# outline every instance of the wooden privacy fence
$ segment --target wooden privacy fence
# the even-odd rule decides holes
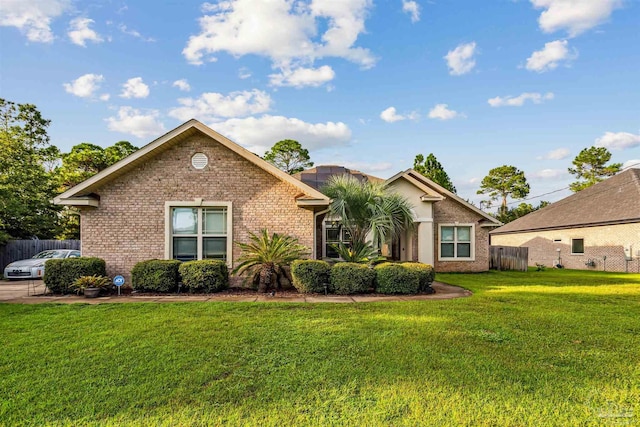
[[[80,249],[80,240],[11,240],[5,245],[0,245],[0,276],[8,264],[14,261],[30,258],[42,251],[56,249]]]
[[[490,247],[490,269],[504,270],[527,271],[528,265],[528,247],[491,246]]]

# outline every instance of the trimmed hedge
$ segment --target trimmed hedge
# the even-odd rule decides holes
[[[227,265],[224,261],[216,260],[200,260],[198,261],[191,261],[180,264],[178,271],[182,279],[183,284],[190,292],[217,292],[229,288],[229,273]]]
[[[386,294],[414,294],[418,292],[420,285],[420,274],[414,268],[408,267],[403,264],[389,263],[383,263],[375,267],[377,287],[376,285],[376,292]]]
[[[325,261],[317,260],[295,260],[291,266],[291,272],[293,280],[293,286],[301,293],[321,293],[325,291],[324,284],[329,282],[331,269],[331,265]],[[333,292],[332,286],[329,286],[328,292]]]
[[[369,291],[373,286],[376,274],[376,272],[365,264],[361,264],[345,262],[339,262],[332,267],[330,275],[330,282],[336,294],[345,294],[365,293]]]
[[[131,272],[132,276],[132,286],[134,290],[157,292],[171,292],[177,290],[179,279],[179,267],[181,262],[177,260],[148,260],[137,263],[133,268]]]
[[[100,258],[90,257],[81,257],[77,258],[55,259],[50,259],[45,262],[45,270],[43,280],[48,289],[55,293],[67,293],[71,291],[70,286],[79,278],[83,276],[106,276],[106,264],[104,260]]]
[[[435,278],[435,270],[431,265],[422,263],[414,262],[405,262],[407,263],[402,263],[402,265],[419,273],[420,281],[419,291],[423,292],[426,291],[432,290],[431,285]]]

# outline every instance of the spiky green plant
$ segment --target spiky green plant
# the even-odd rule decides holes
[[[70,286],[70,288],[75,290],[77,294],[81,294],[85,292],[83,291],[88,288],[104,288],[108,287],[111,283],[110,279],[105,276],[94,275],[90,276],[82,276],[76,279]]]
[[[258,235],[249,232],[249,243],[235,242],[242,249],[242,254],[238,259],[239,263],[231,273],[241,275],[245,274],[254,279],[258,276],[258,290],[261,292],[266,292],[273,287],[277,287],[277,276],[282,273],[282,268],[291,264],[294,260],[303,258],[309,255],[309,249],[298,243],[298,239],[291,236],[274,233],[270,236],[266,229],[262,229]]]
[[[341,259],[347,262],[362,263],[372,263],[378,260],[387,260],[383,257],[380,257],[377,249],[373,247],[370,242],[363,243],[361,242],[355,242],[351,245],[348,245],[341,242],[341,243],[331,245],[336,251]]]
[[[363,182],[350,175],[335,175],[328,180],[326,185],[322,188],[322,192],[333,200],[330,205],[330,215],[335,218],[349,231],[352,246],[357,243],[366,244],[369,233],[372,233],[374,247],[378,247],[382,242],[399,237],[400,233],[405,230],[410,230],[414,227],[411,203],[401,195],[390,190],[385,184],[367,181]]]

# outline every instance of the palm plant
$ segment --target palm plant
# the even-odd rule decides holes
[[[379,257],[378,250],[372,246],[370,242],[363,243],[359,242],[355,242],[351,246],[341,242],[340,243],[331,245],[336,251],[339,257],[346,262],[363,263],[374,263],[377,261],[385,260],[387,258]]]
[[[277,286],[277,276],[282,274],[283,267],[291,264],[294,260],[303,258],[309,254],[308,248],[298,243],[298,239],[291,236],[274,233],[270,236],[266,229],[262,229],[258,235],[251,233],[249,237],[250,243],[235,242],[243,250],[241,255],[238,259],[239,263],[232,273],[240,275],[244,274],[248,274],[254,282],[258,279],[258,290],[261,292],[266,292],[271,288]]]
[[[331,217],[337,218],[343,227],[347,229],[350,235],[352,246],[356,244],[366,244],[368,236],[371,232],[374,247],[379,247],[382,242],[399,237],[401,231],[414,229],[412,207],[408,200],[401,195],[393,192],[383,183],[363,182],[350,175],[337,175],[330,178],[322,189],[323,193],[332,199],[329,209]]]

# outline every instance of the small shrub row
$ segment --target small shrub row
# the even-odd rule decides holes
[[[78,258],[56,259],[50,259],[45,262],[45,270],[43,280],[48,289],[52,292],[66,294],[73,290],[71,287],[78,278],[85,276],[106,276],[106,265],[103,259],[92,257],[80,257]]]
[[[342,262],[332,265],[324,261],[314,260],[298,260],[293,262],[291,269],[293,284],[300,293],[321,293],[325,291],[325,285],[328,292],[345,295],[369,292],[374,287],[376,292],[387,294],[412,294],[432,291],[431,284],[436,276],[433,267],[427,264],[411,262],[403,263],[397,263],[385,262],[372,268],[365,264]]]
[[[137,291],[152,292],[174,292],[178,290],[178,283],[182,280],[183,287],[192,292],[218,292],[229,287],[229,273],[225,262],[218,260],[209,260],[191,261],[183,263],[177,260],[148,260],[137,263],[132,270],[132,288]]]

